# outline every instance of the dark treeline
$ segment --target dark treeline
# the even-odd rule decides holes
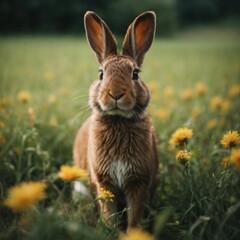
[[[190,24],[218,21],[230,16],[237,16],[240,11],[240,0],[117,0],[113,1],[105,0],[0,0],[0,33],[27,32],[41,32],[48,33],[52,32],[71,33],[79,33],[83,32],[83,15],[88,10],[92,10],[98,13],[102,18],[106,20],[115,33],[123,33],[129,23],[135,16],[144,11],[149,10],[154,10],[157,14],[157,26],[158,24],[157,35],[163,35],[170,34],[178,28],[182,26],[187,26]]]

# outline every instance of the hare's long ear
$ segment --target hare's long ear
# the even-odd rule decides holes
[[[142,63],[144,58],[145,53],[147,52],[151,45],[153,41],[155,33],[156,23],[156,16],[154,12],[150,11],[148,11],[138,16],[132,23],[129,27],[126,34],[123,44],[123,55],[126,55],[131,56],[137,63],[140,67]]]
[[[87,11],[84,17],[84,22],[86,34],[89,43],[94,52],[96,53],[98,61],[101,64],[106,57],[117,54],[117,46],[116,41],[111,31],[105,22],[97,15],[93,12]]]

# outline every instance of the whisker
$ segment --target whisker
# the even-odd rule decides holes
[[[90,106],[88,105],[84,106],[79,106],[75,107],[78,108],[76,109],[80,111],[84,110],[85,112],[85,110],[90,108]]]
[[[135,118],[133,119],[137,122],[140,122],[140,120],[139,116],[135,111],[133,117]]]
[[[80,100],[82,100],[86,99],[87,100],[88,99],[88,95],[83,95],[81,96],[76,96],[70,100],[74,101],[73,102]]]
[[[88,92],[88,89],[86,88],[80,88],[78,89],[72,94],[73,96],[79,94],[79,92],[83,91],[85,94],[87,90]]]
[[[85,114],[87,111],[91,110],[91,108],[88,104],[87,106],[82,107],[78,110],[81,110],[69,121],[72,123],[73,123],[78,119],[82,117],[84,113]],[[90,115],[89,113],[88,116]]]

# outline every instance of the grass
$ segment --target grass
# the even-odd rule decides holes
[[[240,232],[240,201],[240,170],[230,163],[224,168],[221,160],[230,156],[230,149],[224,149],[219,142],[228,130],[240,131],[239,118],[240,101],[238,89],[240,85],[240,36],[237,30],[204,30],[199,31],[191,31],[180,35],[173,39],[156,40],[146,57],[140,77],[145,80],[151,90],[152,98],[150,108],[159,141],[160,173],[161,183],[157,191],[155,202],[156,207],[151,209],[148,217],[141,224],[158,239],[238,239]],[[98,219],[94,208],[95,202],[72,198],[71,183],[62,181],[57,174],[62,164],[72,165],[72,144],[77,130],[90,113],[86,110],[88,90],[92,80],[97,78],[98,65],[84,38],[66,36],[17,36],[15,37],[0,37],[0,197],[1,201],[5,199],[9,188],[21,182],[45,180],[47,184],[46,197],[29,213],[17,214],[0,204],[0,239],[118,239],[118,228],[109,229]],[[172,134],[178,127],[187,127],[193,130],[193,136],[189,141],[187,147],[192,154],[186,165],[180,164],[176,159],[177,148],[170,146],[169,141]],[[18,95],[22,91],[27,91],[26,101]],[[201,85],[203,90],[201,95]]]

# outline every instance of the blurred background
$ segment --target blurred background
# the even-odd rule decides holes
[[[183,28],[190,26],[195,26],[200,24],[213,23],[225,21],[239,22],[240,4],[240,0],[146,0],[116,0],[114,1],[104,0],[29,0],[1,0],[0,7],[0,34],[19,33],[70,33],[79,34],[83,33],[83,15],[88,10],[96,11],[109,25],[111,29],[114,29],[114,33],[119,34],[124,33],[129,23],[140,13],[147,10],[154,10],[157,14],[157,35],[160,36],[172,35]]]
[[[160,168],[160,185],[156,195],[156,207],[142,224],[150,229],[154,225],[154,234],[160,238],[169,240],[186,239],[238,240],[240,235],[240,177],[239,148],[233,164],[228,163],[234,151],[222,148],[220,141],[228,130],[240,132],[239,110],[240,104],[240,0],[73,0],[0,0],[0,236],[0,240],[24,239],[29,240],[55,239],[62,240],[90,239],[109,240],[115,239],[119,232],[116,227],[111,229],[96,219],[95,197],[92,202],[81,198],[74,201],[70,182],[63,182],[58,173],[62,165],[72,165],[72,147],[75,136],[82,123],[91,113],[88,104],[88,89],[94,79],[98,79],[99,66],[84,36],[83,16],[87,10],[92,10],[105,20],[119,41],[131,22],[138,14],[151,9],[157,13],[157,37],[146,56],[140,77],[145,81],[151,91],[151,102],[149,110],[153,120],[159,142]],[[11,186],[27,181],[43,181],[48,184],[46,198],[29,212],[16,214],[1,205]],[[178,149],[168,143],[176,129],[186,127],[193,130],[193,136],[183,153],[188,153],[184,167],[178,157]]]

